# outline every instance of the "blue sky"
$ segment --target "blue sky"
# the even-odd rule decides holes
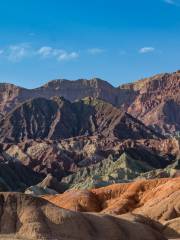
[[[52,79],[60,78],[73,79],[98,77],[108,81],[115,86],[158,73],[175,71],[180,68],[180,0],[93,0],[89,1],[81,0],[2,0],[0,7],[0,82],[9,82],[29,88],[33,88],[39,86]]]

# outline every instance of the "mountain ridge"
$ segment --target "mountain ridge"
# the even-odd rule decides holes
[[[71,81],[63,79],[59,80],[53,80],[35,89],[29,89],[18,87],[12,84],[0,83],[0,110],[1,116],[5,115],[15,107],[27,100],[34,98],[43,97],[49,99],[55,96],[62,96],[71,101],[72,102],[79,100],[85,97],[89,97],[98,98],[108,102],[122,110],[126,111],[146,124],[165,134],[173,134],[176,132],[180,131],[180,117],[179,113],[180,107],[180,99],[179,95],[180,89],[180,71],[171,73],[159,74],[152,77],[143,79],[129,84],[124,84],[118,87],[113,87],[109,82],[96,78],[89,80],[82,79]]]

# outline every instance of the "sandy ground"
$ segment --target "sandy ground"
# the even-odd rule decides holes
[[[30,240],[32,239],[22,238],[15,235],[0,235],[0,240]]]

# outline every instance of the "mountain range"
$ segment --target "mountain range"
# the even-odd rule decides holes
[[[123,85],[115,88],[105,81],[99,79],[70,81],[66,80],[54,80],[36,89],[27,89],[6,83],[0,83],[0,226],[0,239],[32,239],[65,239],[74,240],[87,239],[91,240],[118,239],[157,240],[171,238],[175,239],[180,236],[179,219],[180,207],[179,203],[180,145],[180,71],[169,74],[161,74],[132,83]]]
[[[156,75],[152,77],[143,79],[129,84],[125,84],[115,88],[107,82],[96,78],[89,80],[81,79],[76,81],[60,80],[54,80],[36,89],[27,89],[10,84],[2,83],[0,85],[0,108],[1,118],[9,112],[22,103],[33,98],[44,98],[49,99],[55,96],[60,96],[72,102],[87,97],[97,98],[110,103],[116,107],[131,114],[132,116],[137,118],[143,122],[148,126],[150,126],[160,132],[166,134],[174,134],[180,131],[180,80],[180,71],[172,73],[168,73]]]
[[[171,169],[176,176],[179,165],[180,147],[178,138],[179,122],[179,97],[180,71],[170,74],[161,74],[129,84],[115,88],[108,83],[99,79],[70,81],[66,80],[54,80],[39,88],[30,90],[4,83],[0,83],[0,106],[1,114],[0,125],[1,163],[8,163],[9,170],[9,162],[14,166],[16,178],[20,179],[18,169],[23,167],[24,175],[32,176],[31,170],[37,175],[38,181],[29,182],[20,180],[13,188],[4,176],[3,189],[24,189],[34,185],[41,181],[49,174],[70,187],[85,188],[106,185],[116,182],[128,181],[141,176],[147,178],[158,176],[172,176]],[[81,184],[82,179],[86,180]]]

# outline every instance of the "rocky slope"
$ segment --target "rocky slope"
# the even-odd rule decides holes
[[[99,98],[106,101],[138,118],[145,123],[164,133],[173,133],[180,131],[180,114],[179,116],[180,108],[180,71],[169,74],[161,74],[135,82],[131,84],[126,84],[119,87],[115,88],[105,81],[99,79],[85,80],[81,79],[76,81],[60,80],[54,80],[41,87],[31,90],[18,87],[11,84],[0,83],[0,111],[1,115],[5,115],[10,111],[23,102],[30,99],[41,97],[50,99],[55,96],[62,96],[71,101],[73,101],[87,97]]]
[[[0,193],[0,237],[18,238],[47,239],[119,239],[164,239],[162,233],[168,237],[175,238],[180,235],[180,178],[176,178],[180,173],[180,141],[178,137],[165,137],[159,132],[176,134],[180,129],[180,118],[179,113],[180,100],[179,96],[180,82],[180,72],[169,74],[162,74],[130,84],[115,88],[100,79],[71,81],[63,80],[55,80],[39,88],[30,90],[7,84],[0,84],[0,191],[25,191],[27,195],[14,193]],[[35,198],[29,195],[47,195],[43,197],[59,206],[57,207],[40,198]],[[81,212],[96,212],[96,214],[71,212],[60,208],[61,207]],[[143,179],[173,177],[175,179],[159,179],[146,181]],[[62,193],[67,189],[74,189]],[[142,180],[135,182],[131,182],[138,179]],[[103,215],[112,214],[117,216]]]
[[[97,188],[110,185],[116,183],[129,182],[133,180],[140,179],[151,179],[160,178],[175,177],[180,176],[180,161],[178,160],[172,164],[169,165],[165,168],[160,169],[154,168],[146,162],[137,159],[133,159],[131,156],[124,152],[117,161],[113,161],[112,156],[100,162],[89,166],[80,168],[77,172],[67,176],[62,179],[62,182],[68,184],[69,188],[78,189],[88,189]]]
[[[119,139],[142,139],[142,138],[146,139],[162,137],[160,134],[158,134],[130,115],[114,107],[110,104],[98,99],[86,98],[80,101],[73,103],[71,103],[63,98],[56,97],[50,100],[43,98],[37,98],[26,102],[13,110],[5,117],[1,121],[0,138],[2,142],[19,142],[30,139],[49,139],[58,140],[83,135],[97,135],[99,134],[105,137],[115,137]]]
[[[26,166],[23,165],[20,161],[16,161],[13,159],[7,154],[0,151],[0,191],[23,191],[28,187],[35,184],[39,183],[43,178],[43,176],[42,175],[35,172],[30,168]]]
[[[134,91],[138,91],[138,95],[129,107],[127,111],[133,115],[133,116],[137,117],[143,121],[146,125],[150,125],[155,127],[155,128],[160,130],[164,133],[172,133],[176,131],[180,131],[180,71],[170,74],[162,74],[136,82],[132,84],[123,86],[126,89],[133,89]]]
[[[88,97],[76,102],[72,103],[61,97],[54,97],[53,99],[37,98],[23,103],[7,114],[1,121],[0,137],[2,144],[2,151],[15,162],[19,162],[24,166],[45,177],[50,173],[59,180],[69,175],[72,175],[64,181],[69,185],[81,184],[81,177],[86,178],[84,182],[84,186],[96,186],[93,181],[99,178],[97,186],[130,180],[135,178],[143,173],[166,167],[179,159],[180,153],[179,141],[175,138],[166,139],[161,135],[147,127],[141,122],[131,116],[108,103],[101,100]],[[122,159],[123,153],[129,159]],[[103,171],[98,171],[100,167]],[[30,185],[34,185],[33,181]]]
[[[122,217],[114,217],[110,215],[102,215],[72,212],[71,211],[59,208],[43,199],[38,198],[18,193],[0,193],[0,207],[1,211],[0,218],[0,239],[5,235],[6,237],[10,236],[10,239],[15,239],[19,238],[35,240],[55,239],[60,240],[80,240],[82,239],[93,240],[97,239],[102,240],[107,240],[111,239],[118,240],[124,239],[135,240],[163,240],[167,239],[162,234],[162,228],[152,221],[145,218],[131,215],[129,215]],[[142,235],[138,235],[140,231]]]
[[[168,237],[175,238],[180,237],[180,178],[176,178],[172,179],[159,179],[146,181],[146,180],[137,181],[132,183],[120,184],[116,184],[103,188],[92,190],[73,190],[66,192],[62,195],[50,196],[46,196],[45,198],[57,205],[64,208],[70,209],[75,211],[90,212],[100,212],[121,215],[126,213],[131,212],[148,217],[154,220],[158,221],[164,225],[164,232]]]
[[[102,168],[102,173],[95,170],[99,175],[108,174],[105,162],[107,158],[111,167],[109,170],[110,175],[117,173],[116,170],[120,172],[119,181],[130,179],[137,176],[135,173],[139,173],[155,169],[163,168],[179,159],[179,155],[180,151],[179,146],[179,142],[175,139],[156,139],[124,140],[120,140],[112,138],[104,138],[96,136],[83,136],[59,141],[41,140],[35,140],[25,141],[18,144],[3,144],[2,146],[5,153],[13,159],[36,172],[42,174],[45,178],[48,173],[50,173],[59,180],[68,175],[79,172],[79,177],[84,171],[84,175],[87,167],[89,174],[94,171],[95,166],[89,167],[92,165],[102,166],[104,163],[104,173]],[[132,160],[126,164],[126,160],[121,157],[124,154],[128,154]],[[134,166],[138,167],[135,171]],[[121,158],[121,160],[117,159]]]

